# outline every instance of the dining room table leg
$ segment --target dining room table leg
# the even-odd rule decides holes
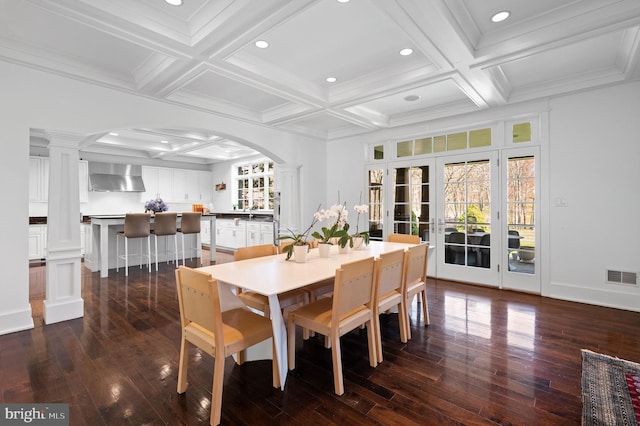
[[[288,364],[287,355],[287,340],[286,329],[279,301],[278,294],[268,296],[273,330],[275,354],[275,359],[272,361],[277,363],[279,375],[279,383],[276,382],[276,378],[274,376],[274,387],[280,387],[283,391],[286,381]]]

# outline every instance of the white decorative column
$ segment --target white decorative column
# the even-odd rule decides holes
[[[295,232],[301,232],[303,210],[301,200],[300,187],[301,189],[300,180],[299,166],[286,165],[277,165],[275,171],[276,173],[275,180],[277,187],[275,189],[280,191],[281,195],[280,218],[280,233],[289,229]]]
[[[49,153],[50,165],[47,227],[46,282],[46,297],[43,314],[45,323],[49,324],[81,317],[84,312],[84,304],[81,295],[81,259],[79,181],[79,160],[78,149],[80,138],[79,136],[56,132],[47,132],[49,143]]]

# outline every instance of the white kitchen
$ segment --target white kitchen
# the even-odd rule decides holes
[[[218,249],[232,251],[240,246],[273,243],[272,198],[258,208],[240,208],[232,198],[239,185],[231,173],[243,164],[262,163],[270,164],[269,175],[273,175],[273,162],[256,155],[204,165],[183,163],[169,162],[170,167],[157,160],[155,165],[131,164],[136,158],[117,156],[109,157],[101,156],[98,161],[86,160],[94,155],[81,153],[78,163],[80,214],[78,221],[80,227],[81,249],[85,267],[93,271],[101,271],[99,227],[100,220],[108,217],[115,225],[111,231],[109,249],[109,270],[115,267],[115,232],[122,230],[125,213],[145,211],[145,203],[160,198],[166,203],[169,211],[179,213],[198,209],[203,212],[199,241],[203,247],[210,248],[212,241]],[[47,219],[49,204],[49,159],[42,141],[33,146],[29,162],[29,261],[35,265],[42,263],[47,257]],[[96,169],[106,166],[112,167],[109,175],[142,181],[142,187],[132,188],[116,185],[112,188],[98,187]],[[164,244],[171,244],[169,240],[159,239],[159,253],[168,253]],[[211,260],[215,260],[215,250],[210,250]],[[158,254],[160,260],[166,260],[167,254]],[[128,160],[128,164],[115,163]],[[266,189],[273,193],[273,186]],[[196,243],[189,241],[189,248]],[[253,197],[246,203],[254,203]],[[251,191],[251,198],[257,192]]]

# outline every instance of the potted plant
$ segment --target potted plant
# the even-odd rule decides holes
[[[332,225],[329,227],[322,227],[321,232],[315,231],[311,235],[318,240],[319,251],[321,257],[328,257],[330,247],[335,239],[339,239],[346,234],[346,230],[343,229],[346,219],[348,213],[345,205],[334,205],[327,209],[320,210],[314,215],[319,222],[331,218],[336,218]]]
[[[292,240],[292,244],[286,246],[282,249],[286,254],[286,261],[291,258],[295,250],[296,254],[295,260],[299,263],[302,263],[306,261],[306,257],[309,247],[308,237],[311,230],[318,221],[317,214],[314,214],[313,219],[309,227],[303,233],[296,233],[290,229],[287,229],[288,234],[278,237],[278,240]]]
[[[366,204],[355,205],[354,208],[358,214],[356,222],[356,232],[351,235],[351,246],[359,250],[364,245],[368,245],[370,240],[369,232],[367,231],[359,232],[359,220],[360,214],[368,212],[369,206]]]

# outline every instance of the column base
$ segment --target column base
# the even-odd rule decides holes
[[[82,298],[65,301],[58,301],[54,303],[46,300],[44,302],[43,316],[45,324],[51,324],[59,322],[83,317],[84,313],[84,302]]]

